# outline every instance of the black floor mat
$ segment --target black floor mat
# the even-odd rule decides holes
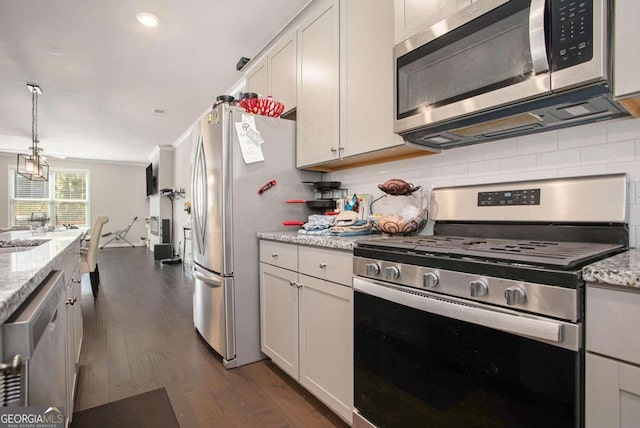
[[[167,393],[164,387],[144,393],[74,413],[71,428],[111,428],[115,427],[122,428],[139,428],[143,427],[164,428],[180,428]]]

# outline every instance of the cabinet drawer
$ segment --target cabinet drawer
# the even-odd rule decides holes
[[[640,293],[614,290],[588,286],[586,301],[586,342],[587,350],[636,364],[640,364],[640,337],[636,329],[640,322]]]
[[[296,271],[298,270],[298,250],[297,245],[272,241],[260,240],[260,261],[269,264],[291,270]]]
[[[346,285],[351,286],[352,281],[353,261],[352,252],[311,247],[300,246],[299,249],[299,272],[303,274]]]

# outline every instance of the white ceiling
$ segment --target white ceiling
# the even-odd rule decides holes
[[[171,145],[216,98],[243,76],[234,67],[241,56],[252,57],[310,0],[0,0],[0,151],[26,149],[31,144],[31,95],[26,86],[27,82],[39,84],[43,91],[38,102],[38,128],[40,145],[46,152],[57,152],[71,158],[147,163],[154,145]],[[148,28],[138,23],[134,15],[140,12],[150,12],[161,18],[158,28]],[[152,109],[168,109],[165,118],[152,117]]]

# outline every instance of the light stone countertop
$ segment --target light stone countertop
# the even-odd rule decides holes
[[[45,277],[55,268],[62,258],[66,249],[81,238],[86,229],[67,230],[50,232],[42,234],[33,234],[27,231],[0,233],[0,240],[6,241],[15,239],[36,240],[50,240],[42,244],[24,251],[9,252],[5,249],[0,249],[0,290],[0,323],[5,322],[10,316],[29,296],[40,284]]]
[[[342,237],[338,236],[306,235],[295,232],[264,232],[262,233],[257,233],[257,237],[260,239],[320,247],[352,251],[355,245],[358,240],[381,239],[387,238],[389,235],[378,234],[374,234]]]
[[[582,274],[585,281],[624,287],[640,288],[640,249],[630,249],[629,251],[607,258],[586,266],[582,270]]]

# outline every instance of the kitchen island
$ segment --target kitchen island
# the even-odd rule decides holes
[[[0,233],[0,241],[23,240],[48,240],[39,246],[15,248],[0,248],[0,258],[0,323],[4,323],[10,316],[30,295],[40,284],[53,269],[60,269],[64,257],[73,246],[79,243],[86,229],[67,230],[33,234],[27,231]],[[75,258],[79,260],[79,254]]]

